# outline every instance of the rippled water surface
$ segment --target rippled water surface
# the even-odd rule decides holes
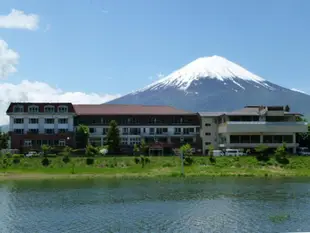
[[[176,178],[160,180],[63,180],[41,181],[24,181],[4,182],[0,183],[0,233],[73,232],[135,232],[233,232],[269,232],[310,231],[310,179],[269,179],[247,178],[181,179]]]

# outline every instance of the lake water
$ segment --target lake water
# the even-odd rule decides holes
[[[131,232],[135,233],[144,232],[221,232],[239,232],[301,232],[310,231],[310,179],[276,179],[242,178],[224,178],[184,179],[178,178],[159,180],[103,180],[99,179],[77,180],[27,181],[0,182],[0,233],[79,232],[83,233],[92,232]]]

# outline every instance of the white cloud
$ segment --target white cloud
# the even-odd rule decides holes
[[[290,90],[297,92],[304,93],[302,94],[307,94],[307,93],[301,90],[294,88],[293,88]]]
[[[8,44],[3,40],[0,39],[0,80],[1,78],[5,78],[10,74],[15,73],[17,70],[15,66],[16,65],[18,64],[19,56],[20,55],[16,52],[8,48]]]
[[[55,88],[46,83],[37,81],[33,82],[25,80],[20,83],[15,85],[10,83],[0,83],[0,125],[7,124],[8,122],[8,118],[6,115],[6,111],[8,106],[10,102],[27,102],[25,101],[34,102],[71,102],[77,104],[98,104],[106,102],[111,100],[120,96],[119,94],[114,95],[108,94],[102,94],[78,92],[66,92],[60,89]]]
[[[39,20],[39,16],[34,14],[26,14],[22,11],[14,9],[12,9],[10,14],[6,15],[0,15],[0,28],[17,29],[21,29],[34,30],[38,29]]]

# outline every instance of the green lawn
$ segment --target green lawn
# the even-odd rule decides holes
[[[86,158],[70,158],[70,163],[63,163],[62,157],[54,158],[49,158],[50,162],[49,166],[45,167],[41,164],[42,158],[21,158],[19,163],[13,164],[13,158],[7,159],[8,164],[6,168],[4,158],[0,158],[0,178],[6,179],[23,178],[31,177],[34,178],[60,177],[98,176],[107,177],[156,177],[181,176],[181,160],[177,157],[149,157],[151,162],[143,166],[134,162],[134,157],[127,156],[125,157],[96,157],[93,165],[86,165]],[[185,166],[185,175],[188,176],[310,176],[310,157],[294,156],[289,156],[290,163],[287,165],[278,164],[273,157],[267,162],[258,162],[254,156],[248,156],[244,157],[216,157],[216,164],[211,164],[208,157],[193,157],[194,163],[190,166]]]

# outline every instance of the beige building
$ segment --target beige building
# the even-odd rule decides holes
[[[207,153],[209,145],[213,145],[215,149],[251,149],[263,144],[271,148],[275,148],[285,143],[288,149],[295,153],[298,146],[296,139],[296,133],[302,133],[308,131],[307,123],[298,121],[298,117],[303,116],[298,113],[286,112],[284,106],[247,106],[241,110],[230,112],[205,112],[199,113],[201,120],[201,130],[200,134],[202,139],[202,145],[204,154]]]

